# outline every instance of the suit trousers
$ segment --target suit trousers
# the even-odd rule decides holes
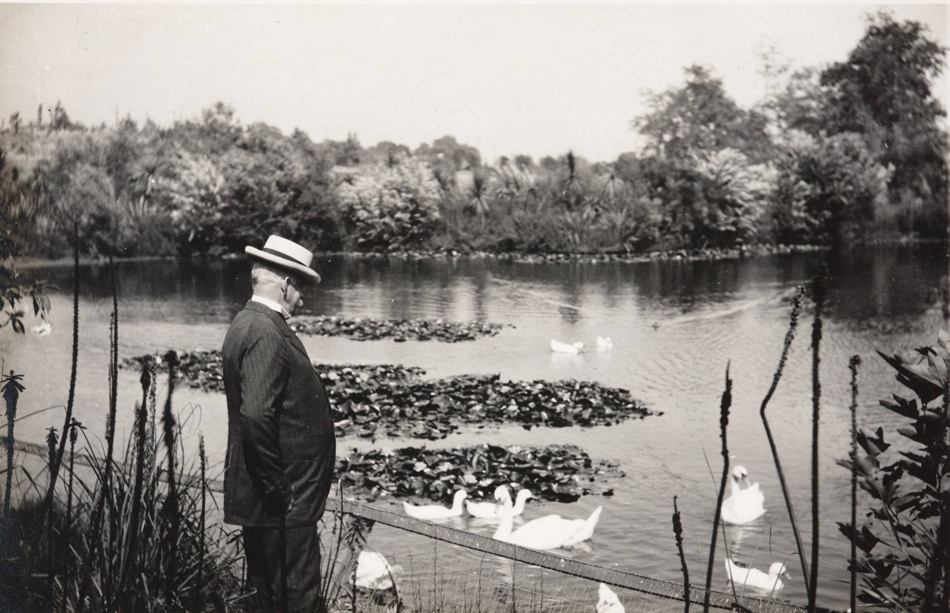
[[[265,613],[282,613],[282,574],[281,553],[284,555],[284,569],[286,573],[287,599],[287,613],[324,613],[326,604],[322,600],[320,543],[317,525],[290,528],[258,527],[242,527],[247,571],[247,583],[256,593],[249,598],[250,611]]]

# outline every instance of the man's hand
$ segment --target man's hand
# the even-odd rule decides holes
[[[275,517],[279,517],[289,514],[294,505],[293,487],[291,483],[286,489],[282,488],[273,490],[267,499],[265,511],[269,516]]]

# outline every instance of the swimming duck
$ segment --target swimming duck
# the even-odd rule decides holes
[[[740,525],[748,523],[758,518],[765,512],[764,503],[764,494],[760,491],[758,482],[750,485],[747,476],[747,470],[742,466],[736,466],[732,471],[730,480],[731,494],[722,504],[722,519],[726,524]]]
[[[605,337],[597,336],[596,340],[598,349],[603,350],[609,350],[613,347],[612,341],[610,337]]]
[[[583,342],[577,342],[570,344],[557,341],[552,339],[550,343],[551,350],[558,353],[563,353],[578,354],[583,347]]]
[[[463,502],[468,494],[463,490],[457,490],[454,495],[452,507],[448,508],[438,505],[426,505],[416,506],[404,501],[404,509],[406,514],[413,518],[428,520],[444,519],[461,516],[463,511]]]
[[[393,589],[396,572],[381,553],[363,551],[359,554],[355,578],[355,586],[371,590],[388,590]]]
[[[545,550],[571,546],[591,537],[603,507],[599,507],[586,519],[565,519],[557,515],[550,515],[530,521],[513,531],[513,509],[510,500],[503,501],[504,509],[499,526],[493,536],[494,539],[534,549]]]
[[[485,519],[501,519],[503,511],[503,502],[506,498],[510,503],[511,499],[510,493],[507,486],[501,485],[496,488],[494,496],[498,503],[486,502],[473,502],[466,499],[465,504],[468,513],[474,517]],[[518,493],[513,508],[513,516],[518,516],[522,514],[524,509],[526,500],[532,496],[531,492],[526,489],[521,489]]]
[[[776,592],[782,589],[783,583],[779,576],[786,573],[785,565],[780,562],[773,563],[770,567],[768,574],[757,569],[739,566],[726,556],[725,561],[727,574],[735,586],[746,586],[769,592]]]
[[[625,613],[625,609],[618,597],[606,584],[601,583],[599,587],[599,600],[596,606],[596,613]]]

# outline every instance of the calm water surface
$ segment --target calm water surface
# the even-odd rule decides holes
[[[675,582],[682,581],[671,525],[674,495],[683,515],[687,560],[694,583],[703,583],[720,468],[719,407],[727,364],[734,382],[729,438],[733,464],[743,464],[765,493],[767,513],[751,525],[725,531],[734,559],[764,569],[772,561],[785,560],[792,575],[781,597],[804,604],[805,592],[788,517],[758,411],[778,361],[796,286],[813,278],[822,255],[798,254],[716,262],[526,264],[477,259],[392,261],[324,257],[316,264],[325,281],[306,296],[306,312],[357,317],[480,320],[507,324],[497,337],[462,343],[373,341],[360,343],[342,338],[302,337],[314,362],[403,364],[422,367],[433,378],[462,374],[496,373],[509,380],[588,380],[625,388],[661,415],[613,426],[584,429],[485,428],[461,433],[427,446],[578,444],[594,458],[618,462],[626,476],[615,484],[613,497],[585,497],[573,504],[532,503],[526,518],[552,513],[581,518],[601,504],[605,507],[591,546],[567,553],[574,558]],[[822,400],[820,429],[822,569],[818,603],[828,607],[847,607],[847,542],[837,533],[836,522],[849,520],[850,477],[834,460],[846,456],[849,444],[849,357],[861,355],[859,423],[867,427],[895,423],[877,401],[902,390],[875,351],[896,352],[934,341],[944,322],[937,289],[948,268],[946,246],[863,250],[829,256],[830,296],[821,349]],[[249,297],[248,264],[242,260],[204,262],[123,262],[117,268],[120,317],[120,359],[168,349],[203,350],[220,348],[229,321]],[[71,341],[71,266],[39,266],[22,269],[25,281],[43,277],[61,288],[53,293],[52,334],[17,336],[0,329],[5,368],[25,375],[19,415],[54,407],[17,423],[17,438],[42,443],[49,426],[61,427],[69,380]],[[810,546],[811,310],[805,312],[783,379],[768,409],[808,550]],[[107,366],[111,291],[108,265],[82,266],[79,380],[75,415],[101,440],[108,390]],[[202,432],[212,462],[221,469],[226,441],[225,395],[178,389],[174,405],[193,437]],[[121,371],[118,432],[128,435],[139,390],[136,372]],[[550,339],[586,344],[577,357],[551,353]],[[420,446],[422,441],[383,439],[376,446]],[[340,440],[340,452],[367,447],[365,440]],[[595,337],[611,336],[613,349],[599,352]],[[717,564],[714,588],[727,589],[724,571]],[[488,534],[491,527],[461,526]]]

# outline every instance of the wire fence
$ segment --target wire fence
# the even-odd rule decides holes
[[[610,613],[676,612],[702,609],[706,591],[692,587],[687,604],[683,585],[636,574],[622,570],[594,565],[547,552],[536,551],[437,523],[420,520],[360,503],[329,498],[327,509],[336,520],[355,517],[373,527],[363,550],[381,554],[395,567],[396,588],[403,611],[479,613],[535,613],[590,613],[599,604]],[[773,599],[763,599],[712,591],[710,595],[710,610],[743,610],[766,613],[800,612],[805,608]],[[342,589],[356,610],[371,611],[376,607],[393,608],[392,601],[366,590],[353,589],[354,585],[342,585]],[[623,608],[608,609],[609,602],[600,602],[600,583],[609,586]]]

